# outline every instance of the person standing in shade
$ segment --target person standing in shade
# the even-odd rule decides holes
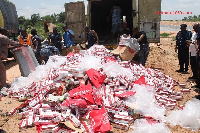
[[[61,55],[62,53],[62,45],[61,40],[62,42],[62,37],[60,33],[58,33],[57,28],[58,27],[54,27],[53,30],[53,32],[49,34],[49,35],[48,39],[51,46],[55,46],[57,49],[58,47],[58,49]]]
[[[115,39],[116,32],[117,34],[118,32],[121,27],[121,22],[122,12],[120,7],[118,6],[112,6],[111,11],[110,9],[110,13],[108,19],[108,23],[111,17],[112,19],[112,28],[111,33],[112,31],[112,38],[114,42]]]
[[[90,30],[88,26],[87,27],[86,25],[85,30],[87,34],[86,39],[86,43],[87,41],[88,45],[86,45],[87,50],[88,49],[95,44],[99,44],[99,39],[97,34],[94,30]]]
[[[66,26],[63,26],[64,33],[63,34],[64,43],[67,49],[69,49],[67,53],[71,52],[70,51],[70,46],[74,46],[74,43],[73,38],[75,37],[73,31],[68,29],[69,28],[65,25]]]
[[[40,53],[42,46],[41,44],[42,40],[37,34],[37,33],[36,29],[32,29],[31,31],[32,37],[33,35],[32,40],[33,44],[33,48],[35,55],[36,58],[39,64],[41,64],[41,57]]]
[[[176,38],[176,46],[175,50],[176,52],[178,48],[178,56],[180,68],[180,69],[176,71],[178,72],[184,72],[182,73],[186,74],[188,73],[189,59],[189,44],[188,46],[189,42],[187,42],[191,39],[192,35],[191,31],[187,31],[186,29],[187,25],[186,24],[182,24],[180,29],[182,30],[178,32]],[[185,64],[185,68],[184,66]]]
[[[21,44],[15,41],[11,40],[7,37],[8,33],[7,30],[2,27],[0,27],[0,90],[4,87],[6,86],[6,69],[3,63],[2,64],[2,59],[7,59],[8,45],[11,45],[16,47],[20,47],[21,45]]]
[[[199,24],[197,23],[196,24],[195,23],[193,27],[194,31],[194,34],[193,32],[192,36],[191,40],[192,38],[192,43],[190,45],[190,63],[193,74],[193,76],[188,79],[197,79],[198,75],[198,71],[197,68],[198,70],[197,65],[197,52],[195,46],[195,41],[197,37],[197,33],[199,29]]]
[[[140,65],[141,63],[144,67],[147,60],[147,58],[149,54],[149,44],[147,40],[146,33],[144,31],[140,31],[139,32],[138,27],[134,27],[136,28],[133,28],[133,38],[136,38],[137,39],[140,46],[140,49],[138,55],[139,53],[140,63]]]
[[[119,29],[118,36],[118,42],[119,44],[119,40],[120,36],[125,34],[125,35],[129,36],[130,34],[130,30],[131,29],[127,28],[127,22],[123,22],[122,24],[122,28]]]

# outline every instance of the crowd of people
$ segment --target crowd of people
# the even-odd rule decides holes
[[[186,74],[188,73],[189,61],[190,59],[191,70],[192,68],[193,76],[189,78],[191,79],[195,79],[197,84],[195,87],[198,88],[200,88],[200,32],[199,23],[195,23],[193,27],[193,33],[190,31],[186,30],[187,25],[186,24],[182,24],[180,27],[181,31],[178,32],[176,38],[176,44],[175,51],[178,51],[178,56],[180,68],[180,69],[176,71],[182,73]]]

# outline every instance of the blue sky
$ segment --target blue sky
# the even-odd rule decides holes
[[[34,14],[40,13],[40,16],[50,15],[50,14],[63,12],[65,11],[64,6],[64,4],[70,2],[74,2],[78,0],[10,0],[12,2],[16,5],[18,16],[25,16],[26,18],[30,18],[31,15]],[[188,0],[162,0],[161,9],[161,10],[165,12],[172,11],[170,12],[177,11],[188,12],[192,12],[192,16],[195,15],[200,15],[200,0],[192,0],[194,1]],[[162,19],[166,20],[167,19],[175,20],[177,19],[181,19],[184,17],[190,16],[188,15],[162,15]],[[87,5],[87,0],[84,0]]]

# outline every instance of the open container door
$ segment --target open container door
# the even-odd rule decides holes
[[[86,32],[84,31],[85,25],[85,8],[84,1],[78,1],[80,2],[76,2],[66,3],[65,6],[65,23],[67,24],[68,28],[74,32],[75,36],[75,38],[73,39],[75,43],[80,43],[85,40],[84,33]]]
[[[144,1],[138,0],[139,12],[138,11],[139,18],[140,30],[146,32],[147,37],[149,42],[152,43],[159,43],[160,41],[160,25],[161,15],[159,14],[156,15],[155,12],[160,11],[161,11],[161,0],[146,0]]]

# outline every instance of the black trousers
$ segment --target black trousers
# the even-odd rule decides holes
[[[193,74],[193,77],[197,78],[198,76],[198,70],[197,57],[195,56],[190,56],[190,63]]]
[[[62,44],[61,43],[58,43],[53,45],[54,46],[59,50],[60,55],[62,55]]]
[[[183,70],[188,71],[189,61],[189,48],[179,48],[178,51],[178,56],[180,68],[180,70],[185,71]],[[184,66],[185,64],[185,68]]]

